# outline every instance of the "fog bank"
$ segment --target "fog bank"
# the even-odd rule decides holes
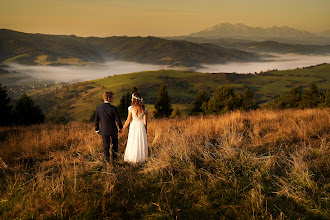
[[[116,75],[142,71],[156,71],[162,69],[176,69],[180,70],[180,68],[169,68],[164,66],[121,61],[111,61],[103,63],[92,63],[82,66],[29,66],[17,64],[9,64],[9,68],[5,68],[10,71],[15,71],[27,76],[16,80],[14,84],[18,85],[24,81],[29,84],[35,84],[47,82],[52,83],[71,83],[92,80],[106,77]],[[265,62],[232,63],[212,65],[208,64],[203,64],[204,68],[194,69],[198,72],[226,72],[230,73],[234,72],[239,73],[252,73],[276,69],[280,70],[293,69],[324,63],[330,63],[330,55],[326,56],[313,56],[290,54],[271,54],[273,57]],[[0,74],[0,81],[3,79]]]
[[[30,77],[29,81],[34,80],[38,82],[45,81],[55,83],[69,83],[92,80],[110,76],[129,73],[143,71],[152,71],[161,69],[166,67],[155,65],[143,64],[131,62],[119,61],[109,61],[111,62],[99,63],[95,63],[89,64],[82,66],[73,66],[69,65],[65,66],[31,66],[16,64],[9,64],[10,67],[6,69],[10,71],[15,71],[23,74]]]
[[[326,56],[314,56],[291,54],[266,54],[269,55],[273,55],[273,58],[267,60],[267,62],[259,62],[237,63],[232,63],[209,65],[211,64],[203,64],[204,68],[197,69],[196,71],[201,72],[226,72],[233,73],[231,72],[242,73],[253,73],[262,71],[273,70],[271,69],[285,70],[306,67],[323,63],[330,63],[330,55]]]

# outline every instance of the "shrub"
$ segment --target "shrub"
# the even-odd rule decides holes
[[[25,94],[23,94],[17,103],[15,110],[16,122],[19,124],[27,125],[41,123],[45,120],[45,116],[42,112],[39,106],[35,104],[35,102],[30,97]]]

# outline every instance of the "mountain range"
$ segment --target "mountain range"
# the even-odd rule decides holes
[[[330,38],[326,31],[321,36],[308,32],[309,31],[300,30],[286,26],[280,27],[275,26],[267,28],[261,27],[253,27],[242,24],[221,23],[211,27],[198,32],[187,35],[191,37],[213,38],[211,39],[219,38],[231,38],[246,39],[256,41],[277,41],[282,43],[317,44],[330,44]]]
[[[119,60],[153,64],[174,66],[197,67],[204,63],[211,64],[230,62],[238,62],[255,61],[260,59],[257,54],[241,51],[234,49],[223,48],[215,44],[203,43],[196,43],[180,40],[169,40],[153,37],[128,37],[124,36],[118,37],[116,36],[103,38],[95,37],[78,37],[74,35],[67,36],[62,35],[30,34],[4,29],[0,29],[0,63],[13,62],[32,65],[51,65],[74,64],[83,64],[87,62],[100,62],[110,60]]]

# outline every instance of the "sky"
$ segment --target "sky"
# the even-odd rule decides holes
[[[240,23],[255,27],[287,26],[312,32],[318,32],[330,30],[330,0],[0,0],[0,28],[15,30],[30,33],[59,34],[83,36],[83,37],[92,36],[104,37],[109,36],[172,36],[185,35],[203,30],[220,23],[226,22],[235,24]]]

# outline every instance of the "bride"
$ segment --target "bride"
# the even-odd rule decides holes
[[[147,110],[143,103],[143,99],[138,93],[132,93],[132,103],[128,110],[128,116],[126,121],[121,132],[123,132],[129,125],[129,131],[127,143],[125,152],[124,161],[130,163],[139,163],[144,162],[148,155],[147,136],[146,137],[147,127]]]

